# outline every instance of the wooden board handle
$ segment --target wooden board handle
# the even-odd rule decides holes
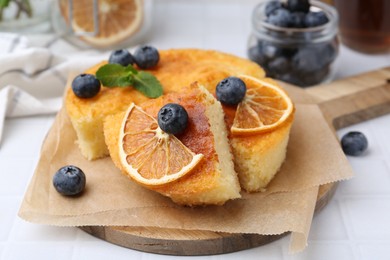
[[[382,69],[362,74],[338,81],[308,89],[305,91],[319,100],[319,105],[328,123],[336,129],[338,129],[386,114],[390,112],[390,66]]]

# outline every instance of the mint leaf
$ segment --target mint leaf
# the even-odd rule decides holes
[[[133,83],[133,79],[132,75],[134,74],[133,70],[136,70],[130,65],[126,67],[125,67],[119,64],[107,64],[101,67],[100,67],[96,73],[96,78],[101,81],[102,84],[106,87],[117,87],[115,86],[124,87],[131,86]]]
[[[119,64],[106,64],[99,68],[96,74],[96,78],[106,87],[127,87],[132,86],[146,96],[150,98],[156,98],[162,95],[163,91],[161,84],[155,76],[147,72],[143,71],[137,71],[131,64],[125,67]]]
[[[0,8],[3,8],[8,7],[10,0],[0,0]]]
[[[138,74],[134,75],[134,80],[133,84],[134,88],[135,88],[146,96],[150,98],[156,98],[162,95],[163,93],[163,89],[160,83],[156,77],[150,73],[143,71],[139,71]]]

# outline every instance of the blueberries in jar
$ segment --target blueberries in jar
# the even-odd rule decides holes
[[[306,87],[315,85],[324,80],[329,73],[329,67],[324,67],[319,70],[315,71],[314,71],[311,73],[307,73],[297,74],[300,80],[299,86]]]
[[[100,82],[94,75],[90,74],[80,74],[73,80],[71,86],[74,93],[77,97],[82,98],[91,98],[95,96],[99,93],[101,86]]]
[[[133,57],[128,50],[124,49],[120,49],[122,50],[116,50],[111,53],[109,57],[109,63],[112,64],[119,64],[123,66],[133,65],[134,63],[134,59]]]
[[[338,50],[336,45],[331,43],[324,43],[326,44],[322,44],[321,50],[322,56],[322,62],[324,66],[330,65],[336,58],[337,56]]]
[[[75,166],[71,165],[66,166],[62,167],[54,174],[53,179],[53,185],[57,191],[61,194],[65,196],[72,196],[80,194],[84,190],[86,182],[86,178],[84,172],[79,168]]]
[[[293,0],[279,1],[271,0],[264,4],[259,6],[263,12],[260,17],[265,22],[281,28],[276,28],[264,26],[257,31],[258,35],[254,34],[255,40],[248,50],[248,57],[260,65],[265,71],[267,76],[271,77],[304,87],[314,85],[319,83],[326,79],[330,72],[330,67],[336,57],[338,52],[337,30],[332,23],[325,27],[318,26],[328,22],[334,16],[331,7],[327,8],[325,4],[316,6],[322,9],[319,12],[316,8],[310,9],[310,4],[308,0]],[[323,37],[323,33],[326,28],[331,29],[332,38]],[[304,30],[291,30],[283,28],[296,28],[301,29],[309,27],[317,27],[319,28]]]
[[[287,3],[287,9],[291,11],[292,12],[302,12],[306,13],[309,11],[310,7],[310,5],[309,0],[288,0]]]
[[[261,65],[265,63],[267,59],[264,54],[261,44],[256,44],[258,45],[253,46],[248,49],[248,55],[249,59],[255,62],[260,65]]]
[[[292,59],[293,68],[297,71],[305,73],[311,73],[318,70],[322,68],[320,60],[322,57],[320,50],[319,50],[313,46],[308,46],[304,48],[300,48],[296,54]]]
[[[300,77],[291,73],[283,73],[285,74],[278,75],[277,78],[281,80],[298,86],[302,86],[302,82]]]
[[[302,12],[293,12],[292,14],[291,12],[290,18],[289,27],[294,28],[305,28],[306,25],[305,24],[306,14]]]
[[[288,59],[282,56],[278,57],[268,63],[268,71],[269,69],[272,73],[273,74],[287,73],[289,70],[289,63]]]
[[[345,154],[353,156],[358,156],[362,154],[363,152],[367,150],[368,146],[368,141],[364,134],[358,131],[351,131],[344,135],[341,140],[341,145],[343,150]]]
[[[295,46],[282,46],[284,47],[279,47],[281,55],[282,56],[289,59],[292,57],[298,52],[299,48]]]
[[[278,0],[276,1],[274,1],[268,2],[265,8],[265,12],[267,16],[269,16],[276,10],[282,8],[282,3]]]
[[[325,13],[321,11],[317,12],[310,12],[307,14],[306,14],[304,22],[306,27],[313,27],[320,26],[327,23],[329,20]]]
[[[161,108],[158,113],[158,124],[161,129],[165,132],[170,134],[177,135],[183,133],[186,128],[187,128],[188,122],[188,114],[184,107],[178,104],[174,103],[168,103]]]
[[[270,60],[275,58],[281,55],[282,49],[277,46],[274,44],[269,43],[264,41],[261,45],[262,53],[263,53],[265,58]]]
[[[273,25],[281,27],[288,27],[290,23],[290,19],[291,13],[287,10],[283,8],[278,8],[280,9],[277,9],[268,16],[267,22]]]

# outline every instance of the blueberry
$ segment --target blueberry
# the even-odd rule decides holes
[[[299,86],[303,87],[307,87],[315,85],[321,83],[329,74],[329,68],[328,66],[321,69],[310,73],[302,74],[299,75],[300,81]]]
[[[319,61],[318,59],[318,64],[321,68],[329,66],[332,62],[336,59],[338,50],[336,45],[332,43],[321,43],[310,46],[312,47],[314,52],[316,52],[316,56],[320,57]]]
[[[299,86],[303,85],[302,84],[301,78],[298,76],[291,73],[287,73],[279,75],[278,75],[275,77],[285,82]]]
[[[271,15],[274,11],[280,8],[282,8],[282,3],[279,1],[270,1],[272,2],[268,2],[265,7],[265,12],[267,17]]]
[[[367,139],[363,133],[356,131],[351,131],[353,132],[349,132],[342,137],[341,141],[341,145],[343,150],[345,154],[353,156],[357,156],[362,154],[367,148],[368,147],[368,143]]]
[[[278,74],[279,73],[284,73],[289,71],[289,66],[290,64],[287,58],[280,56],[273,60],[268,63],[268,69],[274,73]]]
[[[158,123],[160,128],[165,132],[171,134],[177,135],[183,133],[187,127],[188,123],[188,114],[184,107],[178,104],[172,103],[168,103],[161,108],[158,113]]]
[[[255,45],[257,46],[252,46],[252,47],[248,49],[248,55],[249,59],[255,62],[260,65],[263,65],[267,60],[262,49],[262,46],[260,45]]]
[[[112,64],[119,64],[123,66],[128,66],[129,64],[133,65],[134,63],[135,62],[133,57],[128,50],[124,49],[120,49],[122,50],[116,50],[111,53],[109,59],[109,63]]]
[[[71,196],[79,194],[84,190],[86,182],[86,178],[84,173],[81,169],[77,167],[72,165],[68,165],[61,168],[57,171],[53,177],[53,184],[56,190],[61,194],[67,196]]]
[[[302,12],[292,12],[290,16],[289,27],[294,28],[305,28],[306,24],[305,23],[306,14]]]
[[[263,42],[262,45],[262,52],[265,58],[270,60],[273,59],[274,59],[281,55],[283,50],[275,45],[271,43],[265,42]]]
[[[158,50],[154,47],[145,45],[138,48],[134,53],[135,62],[139,68],[143,69],[149,69],[157,65],[159,61],[159,54]]]
[[[317,48],[314,46],[307,46],[307,47],[299,49],[299,50],[296,54],[292,59],[292,66],[297,72],[304,73],[311,73],[321,69],[322,65],[320,61],[322,57],[321,50]]]
[[[101,85],[99,80],[97,80],[95,76],[90,74],[79,74],[72,82],[72,89],[74,93],[77,97],[84,98],[91,98],[95,96],[99,93]]]
[[[291,13],[287,10],[283,8],[280,8],[275,10],[271,13],[266,21],[271,24],[276,26],[283,27],[287,27],[289,26]]]
[[[325,13],[321,11],[319,12],[309,12],[307,15],[306,13],[305,22],[306,27],[313,27],[320,26],[327,23],[329,20]]]
[[[308,12],[310,8],[310,4],[308,0],[288,0],[287,3],[287,9],[291,11],[292,12],[302,12],[306,13]]]
[[[284,57],[289,59],[295,55],[299,50],[299,48],[297,48],[292,45],[293,46],[287,47],[282,47],[278,48],[280,49],[280,55]]]
[[[219,82],[216,87],[216,95],[218,100],[222,103],[226,105],[236,105],[242,101],[245,96],[246,92],[246,86],[244,82],[240,78],[234,77],[228,77]]]

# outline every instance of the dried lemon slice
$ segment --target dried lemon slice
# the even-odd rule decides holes
[[[235,116],[231,130],[232,134],[243,135],[248,135],[260,133],[272,130],[281,124],[290,116],[293,111],[293,103],[289,97],[281,88],[276,85],[266,81],[260,80],[250,76],[242,75],[238,77],[245,82],[247,89],[245,97],[239,104],[236,111]]]
[[[186,175],[195,167],[196,167],[203,157],[203,154],[195,154],[190,150],[178,139],[173,135],[168,134],[162,131],[158,125],[156,119],[146,113],[139,107],[132,103],[126,113],[121,128],[119,142],[119,152],[121,164],[129,176],[134,180],[139,183],[147,185],[163,185],[174,181]]]
[[[136,33],[140,29],[143,18],[143,0],[98,0],[98,5],[99,31],[97,35],[93,36],[83,36],[79,38],[94,46],[101,47],[105,47],[119,43]],[[94,21],[93,17],[94,9],[92,0],[73,0],[73,13],[72,26],[75,32],[94,32]],[[69,23],[69,15],[68,0],[60,0],[60,7],[61,13],[67,22]]]

